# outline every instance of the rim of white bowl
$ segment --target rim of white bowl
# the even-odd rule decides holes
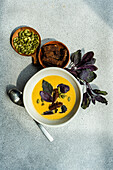
[[[26,110],[31,117],[37,122],[45,126],[52,127],[58,127],[63,126],[67,124],[74,119],[74,118],[78,112],[79,112],[82,100],[82,89],[80,84],[76,78],[70,73],[64,69],[63,68],[55,67],[45,67],[47,68],[43,68],[43,69],[39,71],[30,78],[27,82],[24,88],[23,93],[23,102]],[[29,81],[31,81],[31,79],[32,79],[36,76],[42,72],[46,71],[47,70],[54,70],[52,69],[56,70],[60,70],[64,72],[73,78],[77,84],[78,88],[79,86],[80,94],[80,100],[79,105],[77,110],[71,118],[65,122],[64,122],[60,124],[50,125],[42,122],[36,119],[29,111],[26,106],[27,106],[25,100],[25,92],[28,85]]]

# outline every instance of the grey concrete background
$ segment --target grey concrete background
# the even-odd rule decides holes
[[[0,170],[96,170],[94,169],[103,170],[113,170],[113,89],[113,14],[113,1],[99,0],[47,0],[31,0],[0,0]],[[56,128],[51,128],[47,127],[47,129],[52,135],[54,139],[54,142],[50,143],[43,135],[35,123],[24,109],[16,105],[10,101],[6,93],[6,89],[7,85],[14,85],[21,89],[22,89],[29,78],[37,72],[39,68],[32,66],[31,62],[31,57],[24,57],[17,54],[12,48],[10,44],[10,35],[13,29],[21,25],[27,25],[37,30],[41,35],[42,40],[49,38],[59,40],[66,44],[71,52],[73,52],[79,49],[84,48],[86,52],[92,50],[94,51],[97,60],[96,64],[99,69],[97,72],[98,78],[93,82],[103,90],[107,90],[108,94],[107,98],[109,102],[107,106],[97,103],[96,106],[91,105],[88,109],[84,110],[81,109],[74,120],[64,127]]]

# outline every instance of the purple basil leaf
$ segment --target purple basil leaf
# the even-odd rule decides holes
[[[98,89],[94,89],[93,92],[96,94],[106,95],[109,94],[105,91],[102,91]]]
[[[77,70],[84,69],[90,69],[90,71],[96,71],[98,68],[96,66],[92,65],[87,65],[79,67],[78,66]]]
[[[84,64],[82,65],[90,65],[95,64],[96,60],[97,59],[93,58],[92,59]]]
[[[42,115],[49,115],[54,114],[53,111],[46,111],[45,113],[44,111]]]
[[[90,88],[88,86],[87,91],[87,92],[91,97],[92,95],[92,93]]]
[[[83,95],[83,100],[81,106],[83,109],[86,109],[88,106],[89,108],[90,100],[89,96],[86,91]]]
[[[85,62],[89,61],[93,58],[94,54],[94,53],[95,52],[91,51],[89,52],[88,52],[85,54],[84,55],[82,58],[82,61],[86,61]]]
[[[77,78],[77,79],[81,85],[84,85],[84,82],[81,80]]]
[[[78,67],[86,63],[87,62],[91,61],[91,59],[92,59],[94,55],[93,51],[89,51],[91,52],[88,52],[85,54],[84,55],[82,58],[81,62],[76,66]]]
[[[93,97],[91,97],[92,102],[95,106],[95,98]]]
[[[43,100],[47,102],[52,102],[53,100],[52,96],[48,93],[44,91],[40,91],[40,95]]]
[[[65,68],[68,72],[69,72],[75,77],[77,77],[77,73],[72,67],[71,69]]]
[[[67,111],[67,107],[64,105],[62,105],[61,108],[61,112],[58,113],[65,113]]]
[[[51,96],[53,89],[52,85],[48,82],[44,80],[42,81],[42,85],[43,91],[44,91],[50,94]]]
[[[97,95],[96,97],[95,95],[95,100],[99,101],[97,102],[105,103],[107,106],[108,102],[104,97],[103,97],[99,95]]]
[[[76,70],[77,76],[79,76],[77,75],[81,73],[81,70]]]
[[[93,94],[91,90],[92,90],[90,87],[90,86],[87,88],[87,92],[91,97],[92,102],[95,106],[95,96]]]
[[[75,77],[77,77],[77,72],[75,71],[68,71]]]
[[[70,89],[71,88],[67,85],[63,84],[60,84],[56,87],[60,87],[60,92],[63,93],[67,93]]]
[[[90,69],[84,69],[86,70],[81,70],[81,72],[78,76],[79,78],[87,82],[90,82],[94,80],[97,76],[94,72],[90,71]]]
[[[92,90],[92,89],[91,85],[87,82],[86,84],[88,89],[89,88],[91,92]]]
[[[71,55],[71,60],[75,65],[76,66],[81,60],[81,50],[79,50],[75,52]]]
[[[76,69],[76,67],[72,66],[71,69],[71,71],[75,71]]]

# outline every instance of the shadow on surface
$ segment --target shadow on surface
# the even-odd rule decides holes
[[[18,89],[23,92],[24,87],[27,82],[32,76],[43,68],[40,64],[38,60],[38,62],[37,65],[33,65],[32,63],[27,66],[24,70],[22,70],[18,77],[17,82],[16,84]],[[55,41],[55,39],[53,38],[45,38],[47,39],[43,39],[41,42],[42,46],[43,45],[47,42],[51,41]],[[37,59],[38,57],[38,51],[37,53]]]
[[[27,67],[22,70],[17,79],[16,85],[18,89],[22,91],[23,92],[24,87],[28,80],[36,73],[42,69],[42,66],[41,65],[35,66],[33,64],[29,64]]]
[[[105,23],[108,24],[113,30],[113,0],[108,1],[104,0],[97,0],[99,1],[95,0],[84,0],[84,3],[85,1],[87,5],[91,7],[94,12],[99,15],[100,19],[101,17],[103,21],[104,20]]]
[[[9,90],[13,89],[14,88],[18,88],[14,85],[10,84],[6,86],[6,94],[8,95]]]
[[[23,92],[24,87],[27,82],[32,76],[43,68],[40,64],[38,60],[38,62],[37,65],[33,65],[32,63],[27,66],[27,67],[22,70],[17,79],[16,86],[12,85],[8,85],[6,88],[7,93],[11,88],[16,88]],[[56,39],[52,38],[45,38],[47,39],[43,39],[41,42],[41,46],[42,46],[46,43],[50,41],[56,41]],[[18,28],[26,26],[27,25],[21,25],[23,26],[19,26],[15,28],[12,32],[10,38],[10,42],[11,40],[11,38],[13,34]],[[38,54],[39,50],[37,53],[37,57],[38,59]]]
[[[52,41],[58,41],[56,39],[52,38],[45,38],[47,39],[43,39],[41,42],[41,46],[42,46],[46,43]]]

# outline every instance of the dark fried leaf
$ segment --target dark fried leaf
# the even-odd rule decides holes
[[[90,100],[89,96],[86,91],[83,95],[83,100],[81,106],[83,109],[86,109],[88,106],[89,108]]]
[[[84,69],[86,70],[82,70],[80,74],[78,75],[80,79],[85,80],[83,81],[89,82],[93,81],[97,76],[94,72],[90,71],[90,69]]]
[[[91,61],[91,59],[92,59],[94,55],[93,51],[89,51],[91,52],[88,52],[85,54],[84,55],[81,60],[82,61],[78,64],[77,68],[78,67],[86,63],[87,62]]]
[[[109,94],[105,91],[102,91],[98,89],[94,89],[93,92],[96,94],[100,94],[105,95]]]
[[[43,100],[47,102],[52,102],[53,100],[52,96],[48,93],[44,91],[40,91],[40,95]]]
[[[49,115],[54,114],[53,111],[45,111],[47,112],[43,112],[42,115]]]
[[[90,69],[90,71],[96,71],[98,68],[96,66],[92,65],[87,65],[79,67],[78,66],[77,70],[80,69],[78,70],[85,69]]]
[[[60,92],[63,93],[67,93],[70,89],[70,87],[69,86],[62,83],[60,84],[56,87],[60,87]]]
[[[75,65],[76,66],[81,60],[81,50],[79,50],[75,52],[71,55],[71,60]]]
[[[50,106],[49,104],[49,110],[54,110],[62,106],[64,104],[61,102],[56,101],[58,102],[54,103],[53,102]]]
[[[67,107],[64,105],[62,105],[61,108],[61,112],[58,113],[65,113],[67,111]]]
[[[58,89],[54,89],[53,92],[53,104],[59,96],[59,94]]]
[[[48,82],[44,80],[43,79],[42,85],[43,91],[49,93],[51,96],[53,89],[52,85]]]
[[[108,102],[104,97],[103,97],[99,95],[97,95],[96,97],[95,95],[95,100],[99,101],[97,102],[105,103],[107,106]]]

